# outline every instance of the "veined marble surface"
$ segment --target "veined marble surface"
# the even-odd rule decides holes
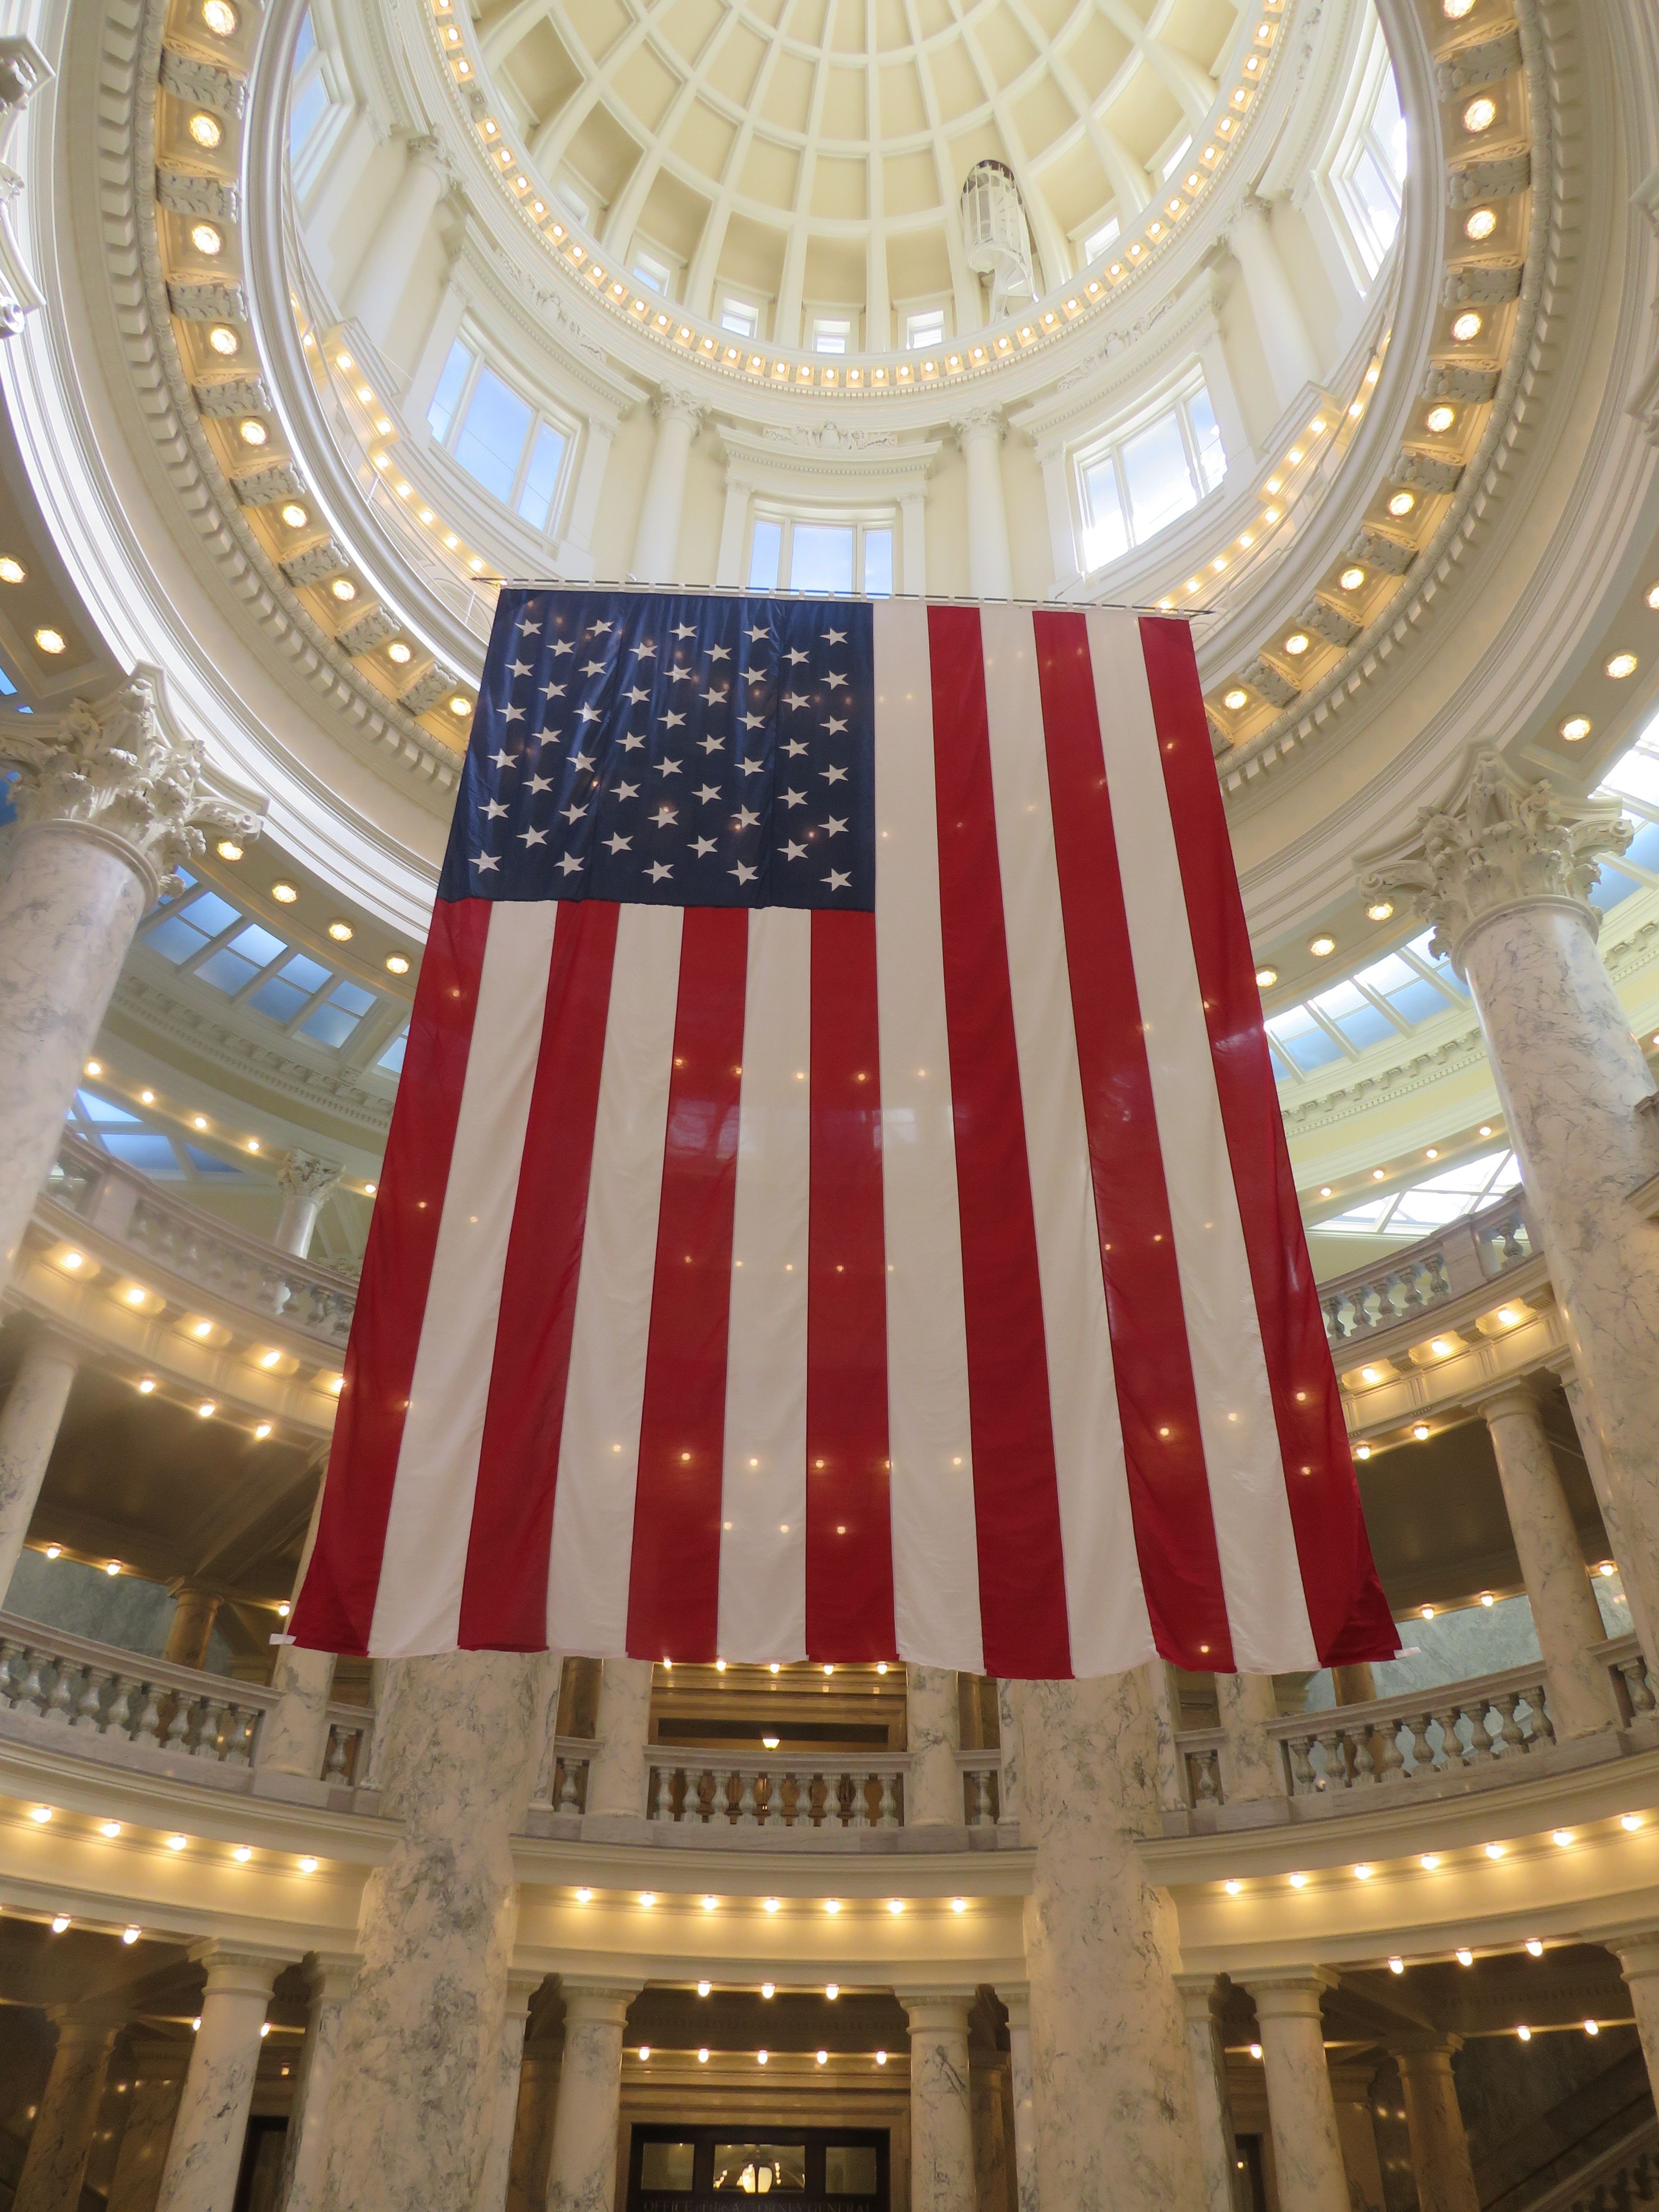
[[[1630,1990],[1634,2015],[1653,2094],[1659,2104],[1659,1938],[1650,1938],[1619,1946],[1617,1951],[1625,1980]]]
[[[28,1339],[0,1413],[0,1592],[9,1587],[21,1553],[79,1362],[72,1348],[47,1329],[36,1330]]]
[[[310,1955],[305,1962],[309,1981],[310,2005],[295,2088],[290,2106],[278,2201],[284,2212],[313,2212],[320,2193],[327,2107],[337,2058],[343,2008],[357,1969],[356,1958]]]
[[[1018,2212],[1036,2212],[1039,2200],[1030,1996],[1027,1990],[1002,1991],[1009,2016],[1011,2086],[1017,2207]]]
[[[639,1818],[646,1813],[644,1753],[648,1741],[650,1702],[653,1668],[650,1661],[605,1659],[603,1668],[595,1726],[595,1748],[588,1776],[585,1810],[587,1816]]]
[[[223,2212],[234,2197],[259,2054],[261,2034],[280,1960],[230,1951],[215,1943],[206,1948],[207,1982],[158,2199],[158,2212]]]
[[[388,1860],[366,1882],[358,1921],[359,1977],[344,2010],[325,2123],[320,2212],[461,2212],[471,2204],[481,2179],[494,2095],[518,1905],[509,1838],[521,1824],[534,1771],[538,1668],[536,1656],[463,1652],[401,1662],[384,1754],[384,1810],[404,1825]]]
[[[1000,1679],[997,1683],[1000,1747],[1001,1759],[1000,1788],[1000,1820],[1017,1826],[1020,1818],[1022,1756],[1019,1741],[1019,1731],[1010,1682]]]
[[[964,1794],[956,1754],[961,1745],[958,1680],[956,1671],[907,1665],[907,1746],[910,1759],[904,1821],[908,1829],[930,1825],[964,1826]]]
[[[969,2212],[977,2203],[966,1998],[905,1998],[910,2033],[911,2212]]]
[[[627,2010],[635,1991],[633,1988],[567,1989],[564,2047],[555,2106],[545,2212],[613,2212],[618,2137],[622,2051]]]
[[[507,2202],[520,2094],[523,2051],[529,2007],[541,1976],[510,1975],[501,2037],[499,2047],[489,2136],[477,2201],[477,2212],[503,2212]]]
[[[1212,1975],[1182,1975],[1179,1981],[1193,2075],[1203,2176],[1203,2212],[1238,2212],[1234,2186],[1237,2154],[1227,2084],[1225,2054],[1216,2007],[1217,1981]]]
[[[1324,2044],[1321,2006],[1322,1979],[1316,1972],[1252,1979],[1249,1986],[1256,2001],[1280,2212],[1350,2212],[1350,2198]]]
[[[106,2018],[93,2021],[63,2021],[46,2089],[40,2101],[12,2205],[12,2212],[71,2212],[79,2203],[117,2022]]]
[[[1203,2202],[1195,2107],[1182,2008],[1173,1978],[1179,1939],[1173,1905],[1146,1881],[1133,1837],[1159,1829],[1157,1705],[1147,1668],[1094,1680],[1014,1686],[1024,1757],[1022,1838],[1037,1851],[1034,1886],[1024,1911],[1030,1990],[1038,2185],[1043,2212],[1161,2212]]]
[[[1395,2049],[1405,2097],[1412,2148],[1412,2160],[1418,2184],[1419,2212],[1480,2212],[1480,2199],[1473,2175],[1468,2142],[1451,2069],[1451,2048],[1449,2043],[1425,2039]]]
[[[265,1716],[258,1737],[258,1766],[315,1781],[321,1778],[328,1735],[327,1710],[335,1667],[333,1655],[289,1645],[279,1646],[271,1685],[281,1702]]]
[[[1550,1719],[1559,1737],[1585,1735],[1615,1725],[1620,1718],[1607,1668],[1590,1652],[1605,1632],[1537,1400],[1524,1384],[1485,1401],[1480,1408],[1486,1420],[1534,1626],[1549,1678]]]
[[[135,2074],[127,2098],[128,2108],[105,2212],[154,2212],[190,2054],[183,2047],[140,2045],[134,2053]]]
[[[1591,1418],[1577,1370],[1569,1361],[1561,1373],[1564,1391],[1575,1430],[1600,1507],[1607,1536],[1616,1561],[1626,1558],[1629,1549],[1623,1538],[1620,1502],[1613,1493],[1601,1441]],[[1659,1641],[1639,1590],[1626,1583],[1621,1572],[1619,1583],[1629,1616],[1628,1626],[1635,1631],[1650,1666],[1659,1666]]]
[[[1278,1717],[1273,1680],[1271,1675],[1218,1674],[1215,1678],[1220,1726],[1227,1732],[1221,1756],[1224,1795],[1228,1802],[1283,1797],[1286,1786],[1282,1754],[1267,1733],[1267,1724]]]

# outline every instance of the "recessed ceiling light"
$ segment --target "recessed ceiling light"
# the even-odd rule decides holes
[[[1285,641],[1285,651],[1292,656],[1301,656],[1309,649],[1310,641],[1305,634],[1298,631],[1291,634]]]
[[[1483,326],[1482,317],[1477,313],[1469,309],[1455,318],[1451,327],[1452,335],[1456,343],[1464,343],[1471,342],[1480,332]]]
[[[295,902],[299,896],[296,887],[284,880],[271,884],[270,896],[279,903],[288,904]]]
[[[1402,489],[1391,495],[1388,502],[1388,511],[1393,517],[1402,518],[1410,514],[1414,508],[1416,502],[1414,493]]]
[[[0,580],[9,584],[18,584],[25,580],[26,571],[21,563],[9,555],[0,556]],[[1659,592],[1656,592],[1656,598],[1659,598]]]
[[[1659,583],[1650,588],[1646,595],[1646,603],[1651,610],[1659,611]],[[7,574],[8,563],[3,560],[0,560],[0,577],[9,581],[21,580],[21,575],[13,576]]]
[[[1467,218],[1464,227],[1466,234],[1471,240],[1482,241],[1492,236],[1497,226],[1497,218],[1494,210],[1484,207],[1476,210]]]
[[[260,447],[267,441],[268,433],[264,423],[254,418],[245,418],[239,425],[239,434],[243,442],[252,447]]]
[[[209,1126],[206,1117],[198,1114],[192,1117],[192,1126],[199,1131],[205,1131]]]
[[[409,972],[410,963],[408,956],[398,952],[393,952],[386,957],[385,965],[388,971],[395,975],[403,975]]]
[[[202,13],[206,27],[216,36],[227,38],[234,34],[238,24],[238,14],[232,0],[204,0]]]
[[[1367,918],[1375,922],[1385,921],[1392,917],[1394,911],[1393,902],[1387,900],[1378,900],[1367,906]]]
[[[221,144],[223,135],[222,126],[216,117],[205,112],[198,112],[191,117],[188,126],[189,134],[196,143],[210,150],[216,149]]]
[[[411,658],[411,648],[404,641],[396,640],[387,646],[388,658],[398,665],[406,665]]]
[[[61,1913],[55,1916],[51,1922],[52,1933],[58,1935],[67,1930],[71,1924],[70,1916]]]
[[[244,856],[244,848],[235,839],[227,838],[217,841],[215,849],[219,857],[228,862],[237,862]]]
[[[343,919],[335,919],[328,924],[328,934],[334,941],[343,943],[350,941],[355,934],[353,925]]]
[[[233,357],[240,349],[240,341],[235,331],[226,325],[221,325],[213,327],[209,333],[209,343],[211,349],[223,357]]]
[[[48,625],[36,629],[33,641],[40,652],[55,656],[66,651],[66,641],[60,632]]]
[[[1363,1462],[1368,1461],[1371,1455],[1371,1446],[1363,1443],[1357,1447],[1354,1455],[1357,1459]]]
[[[1298,1889],[1306,1886],[1309,1877],[1305,1872],[1292,1872],[1289,1877],[1291,1886]]]
[[[1606,674],[1613,680],[1622,680],[1634,672],[1638,665],[1638,656],[1625,650],[1614,654],[1606,662]]]
[[[1412,1434],[1416,1440],[1423,1441],[1427,1439],[1431,1432],[1427,1424],[1419,1422],[1413,1425]]]
[[[1455,409],[1444,404],[1439,404],[1430,410],[1425,420],[1426,426],[1433,434],[1442,434],[1451,427],[1455,419]]]
[[[1442,0],[1442,11],[1448,19],[1455,21],[1460,20],[1471,12],[1476,0]]]
[[[1316,957],[1322,958],[1328,957],[1337,949],[1334,938],[1326,934],[1321,934],[1310,940],[1309,951]]]
[[[449,700],[449,708],[452,714],[459,717],[464,716],[471,711],[471,703],[465,696],[457,694]]]
[[[1243,708],[1248,702],[1248,693],[1241,688],[1234,687],[1224,695],[1224,705],[1229,709],[1235,712]]]
[[[1580,742],[1590,733],[1592,724],[1588,717],[1580,714],[1569,717],[1560,725],[1560,735],[1566,741],[1574,743]]]
[[[150,1395],[155,1391],[157,1386],[155,1379],[147,1377],[140,1380],[137,1387],[142,1395]]]
[[[349,578],[339,577],[334,580],[330,586],[332,596],[341,602],[349,602],[356,596],[356,586]]]
[[[1484,1139],[1489,1139],[1493,1134],[1492,1124],[1480,1124],[1478,1129],[1478,1134]]]
[[[1479,134],[1490,128],[1496,117],[1496,104],[1490,97],[1481,95],[1470,102],[1463,111],[1462,120],[1465,126],[1471,133]]]
[[[1360,567],[1350,567],[1342,572],[1339,580],[1341,589],[1350,592],[1358,590],[1365,581],[1365,571]]]
[[[1259,988],[1267,989],[1276,984],[1279,979],[1279,971],[1271,966],[1263,966],[1255,970],[1255,981]]]
[[[272,1425],[266,1421],[256,1425],[253,1433],[258,1441],[265,1441],[272,1432]],[[286,1618],[286,1608],[279,1607],[278,1611]]]
[[[1396,1975],[1403,1975],[1405,1969],[1403,1958],[1397,1955],[1389,1956],[1387,1963],[1390,1972]]]
[[[1473,1954],[1471,1950],[1465,1947],[1460,1947],[1455,1954],[1457,1962],[1463,1966],[1470,1966],[1473,1963]]]
[[[212,223],[203,222],[192,226],[190,234],[191,241],[198,252],[207,257],[215,258],[222,252],[223,241],[219,229]]]

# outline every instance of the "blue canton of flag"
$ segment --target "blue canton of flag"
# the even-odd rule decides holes
[[[500,599],[439,892],[440,899],[584,900],[711,907],[874,909],[873,659],[871,608],[849,603],[613,592],[504,589]]]

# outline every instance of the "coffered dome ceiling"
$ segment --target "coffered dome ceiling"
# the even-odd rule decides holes
[[[725,286],[763,306],[763,336],[788,345],[811,337],[815,307],[848,315],[849,349],[904,343],[905,309],[939,302],[958,332],[983,321],[978,280],[966,267],[956,210],[963,179],[975,162],[992,158],[1012,169],[1030,223],[1039,292],[1061,283],[1086,261],[1085,242],[1115,217],[1126,235],[1213,123],[1246,59],[1251,79],[1265,68],[1273,25],[1255,53],[1258,11],[1224,0],[502,0],[477,25],[482,70],[532,163],[612,253],[656,250],[686,308],[708,314]]]

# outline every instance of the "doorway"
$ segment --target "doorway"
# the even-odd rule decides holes
[[[735,2212],[746,2198],[780,2199],[781,2212],[889,2212],[889,2138],[887,2130],[822,2127],[636,2124],[632,2130],[626,2212]]]

